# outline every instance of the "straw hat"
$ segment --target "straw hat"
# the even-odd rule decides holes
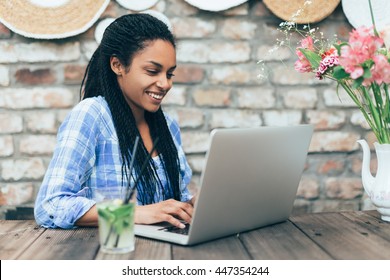
[[[110,0],[58,0],[54,1],[50,0],[2,0],[0,3],[0,21],[12,31],[26,37],[41,39],[55,39],[73,36],[81,33],[85,31],[93,25],[109,4]]]
[[[215,11],[219,11],[226,10],[239,5],[243,3],[249,1],[247,0],[222,0],[224,1],[216,0],[184,0],[191,5],[203,10],[212,11],[217,12]]]
[[[318,22],[322,20],[328,16],[333,12],[340,2],[340,0],[310,0],[312,1],[304,0],[263,0],[263,2],[268,9],[274,14],[278,17],[286,21],[292,21],[300,24],[313,23]]]
[[[353,27],[357,28],[361,26],[365,26],[369,27],[373,25],[370,12],[368,0],[342,0],[342,8],[348,20]],[[390,1],[386,0],[374,0],[376,1],[371,1],[375,22],[376,27],[378,30],[382,30],[387,27],[390,23],[390,13],[389,15],[390,7]]]

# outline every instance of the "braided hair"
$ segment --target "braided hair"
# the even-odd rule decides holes
[[[177,200],[181,198],[180,188],[179,165],[178,153],[161,107],[155,113],[145,111],[145,119],[149,126],[152,139],[159,138],[156,148],[164,168],[169,188],[164,189],[159,179],[152,158],[141,175],[141,165],[148,158],[148,152],[144,145],[136,124],[131,108],[126,101],[120,88],[115,74],[110,68],[110,57],[115,56],[126,68],[130,66],[135,55],[147,47],[148,43],[159,39],[169,42],[175,47],[175,40],[165,23],[148,14],[129,14],[118,18],[106,28],[101,42],[88,63],[80,89],[80,96],[84,99],[102,95],[108,104],[118,138],[122,164],[122,187],[125,180],[130,180],[129,167],[132,156],[131,152],[137,135],[140,139],[139,145],[134,164],[135,173],[141,176],[137,189],[137,198],[142,205],[155,203],[156,184],[162,189],[163,199],[173,198]]]

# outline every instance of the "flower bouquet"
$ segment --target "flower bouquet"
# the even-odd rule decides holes
[[[295,51],[299,59],[295,63],[295,69],[301,73],[312,72],[319,79],[327,78],[336,81],[338,85],[344,89],[363,114],[368,124],[376,136],[379,144],[390,143],[390,101],[389,94],[390,72],[390,52],[386,47],[382,38],[375,28],[375,24],[371,8],[371,15],[373,22],[373,27],[367,27],[363,26],[351,31],[348,42],[339,41],[336,37],[332,41],[326,40],[322,37],[316,38],[316,29],[312,29],[308,26],[303,26],[303,29],[299,30],[298,25],[292,22],[285,22],[280,25],[281,29],[290,31],[293,30],[305,37],[300,42]]]
[[[343,88],[363,114],[368,124],[376,136],[378,143],[374,143],[378,161],[378,167],[375,178],[370,171],[370,151],[367,143],[364,139],[357,141],[363,147],[362,182],[365,190],[381,215],[382,219],[390,222],[390,175],[388,171],[390,167],[390,99],[389,94],[390,72],[390,51],[386,47],[383,39],[376,29],[370,0],[368,0],[370,8],[373,27],[362,26],[351,31],[348,42],[343,42],[337,39],[327,40],[322,36],[316,37],[318,29],[312,29],[305,25],[301,31],[294,22],[286,22],[281,24],[281,28],[287,34],[291,34],[291,30],[296,31],[305,37],[299,41],[299,46],[295,49],[298,59],[295,63],[295,69],[300,73],[313,72],[318,79],[328,78],[337,82],[337,86]]]

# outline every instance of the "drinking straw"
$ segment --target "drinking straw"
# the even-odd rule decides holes
[[[125,205],[126,203],[126,199],[129,195],[129,191],[131,194],[131,177],[134,163],[139,141],[139,136],[136,136],[135,143],[133,148],[132,157],[130,164],[129,171],[129,178],[128,185],[125,196]]]
[[[158,137],[154,140],[153,146],[151,151],[148,155],[146,159],[145,159],[141,168],[140,174],[137,177],[135,181],[134,185],[129,194],[128,196],[126,192],[126,197],[124,201],[124,204],[128,204],[133,195],[134,195],[136,187],[145,169],[151,158],[153,153],[156,148],[156,145],[159,139]],[[116,239],[114,246],[115,247],[117,247],[119,242],[120,236],[121,235],[117,234]],[[108,236],[105,244],[107,243],[111,234],[113,229],[113,225],[111,225],[110,230],[110,232]],[[130,168],[131,170],[133,165],[134,160],[134,153],[131,161]],[[135,145],[133,153],[134,152],[135,154],[137,147]],[[136,143],[138,146],[138,135],[136,139]],[[129,181],[129,187],[130,185],[130,179]]]

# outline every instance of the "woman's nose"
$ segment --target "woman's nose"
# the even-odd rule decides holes
[[[166,75],[161,75],[158,80],[156,84],[159,88],[165,89],[169,89],[172,85],[172,81],[165,76]]]

